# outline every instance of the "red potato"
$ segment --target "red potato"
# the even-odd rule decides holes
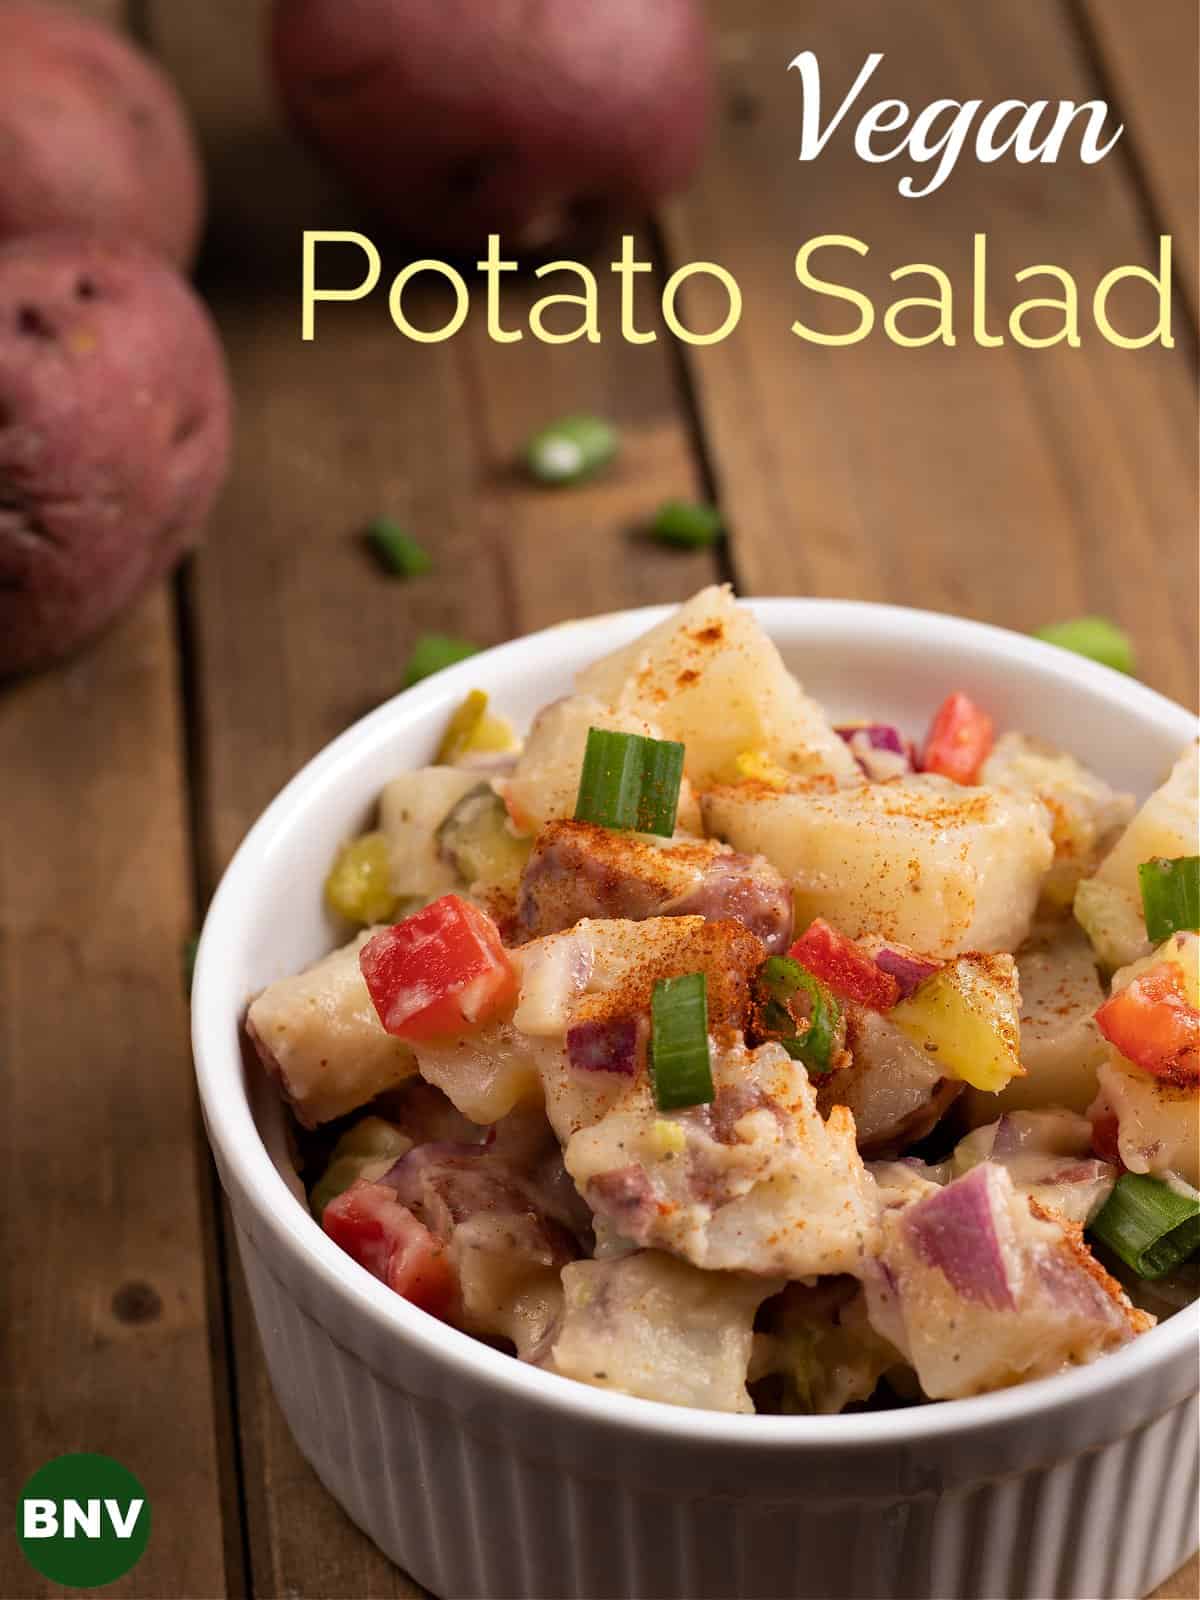
[[[232,406],[221,347],[208,315],[190,289],[164,261],[140,247],[47,232],[0,245],[0,676],[41,665],[76,649],[173,564],[193,541],[227,472]]]
[[[538,251],[596,225],[607,213],[643,211],[687,180],[699,159],[711,96],[708,36],[698,0],[394,0],[274,0],[271,44],[275,71],[285,103],[301,131],[384,223],[450,250],[477,249],[494,232],[513,250]]]
[[[170,81],[146,55],[105,25],[61,7],[27,0],[0,0],[0,241],[28,233],[61,229],[101,233],[140,241],[186,267],[195,253],[203,212],[203,173],[184,107]]]

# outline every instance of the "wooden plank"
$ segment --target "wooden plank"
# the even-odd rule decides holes
[[[1193,0],[1152,0],[1132,7],[1127,0],[1081,0],[1081,13],[1096,48],[1104,75],[1115,89],[1132,154],[1148,188],[1155,216],[1163,230],[1173,234],[1182,281],[1189,296],[1194,322],[1200,313],[1200,219],[1197,200],[1200,193],[1200,154],[1197,137],[1197,63],[1200,58],[1200,14]]]
[[[818,52],[828,95],[840,100],[872,50],[886,55],[866,102],[897,94],[919,108],[939,96],[1087,98],[1097,91],[1064,9],[1030,0],[1002,8],[859,0],[809,11],[799,29],[790,0],[714,0],[720,33],[721,126],[699,184],[667,217],[672,263],[697,257],[721,262],[739,278],[745,299],[745,321],[727,343],[688,354],[700,413],[732,529],[735,570],[747,592],[854,595],[958,612],[1022,629],[1088,610],[1111,614],[1135,634],[1147,680],[1180,700],[1195,696],[1196,428],[1186,317],[1177,318],[1178,349],[1123,352],[1086,333],[1079,350],[980,349],[970,337],[969,309],[960,320],[957,348],[900,349],[877,332],[858,346],[822,348],[791,337],[792,320],[823,316],[792,275],[794,253],[809,237],[832,232],[854,235],[871,247],[865,262],[841,251],[820,265],[886,304],[901,293],[927,292],[927,280],[895,289],[886,274],[903,263],[932,262],[968,297],[973,234],[986,230],[991,246],[990,322],[1015,304],[1013,271],[1048,260],[1073,270],[1089,298],[1102,273],[1118,264],[1149,261],[1152,249],[1125,163],[1031,165],[963,163],[938,193],[916,201],[899,196],[897,166],[862,164],[844,128],[815,163],[799,164],[801,102],[798,75],[786,67],[802,47]],[[720,315],[711,295],[699,291],[690,298],[696,324]],[[829,330],[852,326],[851,308],[826,301]]]
[[[28,1474],[62,1453],[101,1450],[137,1473],[152,1501],[154,1524],[147,1552],[131,1573],[106,1591],[116,1596],[224,1595],[227,1591],[221,1496],[229,1477],[213,1412],[215,1378],[206,1308],[206,1271],[212,1259],[200,1200],[199,1133],[191,1075],[180,952],[193,921],[172,602],[164,585],[86,654],[57,670],[0,689],[0,1085],[6,1106],[0,1121],[0,1305],[0,1389],[20,1400],[5,1412],[4,1498],[11,1505]],[[10,1538],[0,1551],[0,1594],[63,1594],[37,1577]],[[117,26],[126,18],[124,0],[71,0],[76,9]]]
[[[699,490],[668,348],[617,345],[550,351],[530,340],[501,350],[476,324],[444,346],[418,349],[395,334],[382,306],[334,308],[311,345],[301,343],[296,293],[301,229],[362,223],[275,125],[262,81],[254,20],[240,0],[185,8],[159,0],[151,10],[153,44],[184,85],[200,118],[214,184],[214,218],[205,278],[231,352],[241,408],[239,465],[215,533],[192,572],[207,877],[211,882],[256,814],[295,769],[349,721],[398,689],[407,652],[417,633],[438,628],[488,644],[575,614],[681,597],[715,574],[709,556],[678,556],[632,540],[630,532],[659,499]],[[322,1597],[410,1596],[418,1592],[345,1519],[300,1458],[270,1395],[245,1299],[239,1291],[233,1306],[254,1593]],[[513,467],[513,453],[531,428],[564,411],[587,408],[614,416],[625,429],[625,457],[608,479],[584,490],[552,494],[527,486]],[[406,586],[376,572],[356,535],[365,522],[384,512],[407,524],[437,558],[436,576]],[[527,284],[513,292],[509,317],[517,325],[533,296]],[[434,316],[433,300],[413,297],[412,317]]]
[[[7,687],[0,695],[0,1073],[5,1104],[0,1123],[0,1387],[17,1402],[5,1408],[4,1497],[10,1506],[28,1475],[61,1453],[99,1450],[136,1472],[153,1503],[153,1533],[144,1559],[108,1593],[124,1596],[214,1596],[226,1592],[205,1299],[197,1142],[179,953],[191,920],[171,618],[167,595],[160,590],[95,648],[62,669]],[[64,1592],[36,1578],[11,1537],[0,1544],[0,1594],[29,1596]]]

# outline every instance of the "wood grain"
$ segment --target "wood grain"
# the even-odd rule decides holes
[[[184,812],[177,654],[169,594],[155,592],[91,651],[63,667],[0,689],[0,1094],[0,1182],[0,1390],[21,1400],[6,1412],[0,1470],[10,1507],[27,1475],[58,1455],[73,1451],[107,1452],[138,1474],[153,1504],[154,1526],[147,1552],[136,1568],[107,1591],[117,1597],[226,1594],[223,1499],[227,1463],[218,1446],[227,1397],[215,1394],[205,1290],[211,1257],[201,1197],[200,1138],[192,1085],[181,968],[182,940],[195,923]],[[0,1593],[13,1597],[65,1592],[38,1579],[10,1537],[0,1547]],[[118,26],[125,18],[123,0],[75,0],[76,9]]]
[[[813,235],[840,231],[867,242],[872,253],[849,273],[828,261],[827,272],[868,290],[881,303],[920,286],[891,287],[887,272],[902,263],[933,262],[967,294],[973,234],[986,230],[993,250],[989,320],[1012,307],[1013,270],[1049,260],[1073,270],[1089,295],[1104,271],[1152,257],[1127,164],[1032,166],[962,164],[939,192],[920,200],[901,198],[896,165],[864,166],[843,130],[815,163],[799,164],[801,89],[788,64],[802,47],[817,50],[829,94],[840,100],[871,50],[886,54],[866,100],[896,94],[921,107],[936,95],[1084,99],[1096,90],[1066,8],[1029,0],[1007,7],[938,6],[907,0],[882,8],[866,0],[805,10],[801,24],[792,0],[716,0],[723,122],[698,185],[667,217],[672,261],[701,257],[722,262],[741,281],[746,307],[742,328],[724,345],[688,353],[698,406],[730,523],[736,572],[747,592],[853,595],[953,611],[1022,629],[1091,610],[1112,615],[1132,631],[1148,682],[1180,699],[1195,699],[1196,419],[1186,324],[1175,351],[1122,352],[1085,333],[1081,350],[978,349],[961,323],[957,348],[898,349],[878,332],[855,347],[823,348],[794,339],[788,330],[798,315],[840,331],[852,325],[851,309],[803,295],[793,276],[794,251]],[[695,320],[715,315],[710,295],[695,294]]]
[[[110,1593],[122,1596],[214,1596],[225,1593],[222,1521],[205,1298],[197,1138],[179,953],[192,921],[182,799],[174,646],[167,597],[160,591],[90,652],[67,666],[0,691],[0,1080],[4,1108],[0,1120],[0,1389],[21,1401],[5,1413],[4,1498],[11,1507],[26,1476],[61,1453],[98,1450],[136,1472],[150,1496],[155,1524],[146,1556]],[[10,1537],[0,1543],[0,1594],[16,1597],[64,1592],[38,1579]]]
[[[275,124],[260,77],[250,9],[233,0],[188,8],[163,1],[151,8],[152,43],[180,80],[198,113],[216,191],[204,280],[231,353],[241,407],[239,463],[213,538],[190,574],[199,711],[201,847],[210,884],[259,810],[303,762],[354,718],[399,689],[408,649],[422,630],[450,631],[486,645],[574,614],[682,597],[714,575],[712,561],[635,544],[631,532],[663,497],[697,492],[697,478],[666,344],[637,351],[616,343],[551,351],[529,339],[505,348],[490,343],[477,321],[448,345],[417,348],[395,334],[383,304],[332,309],[309,346],[300,341],[298,295],[300,229],[362,223]],[[270,1396],[247,1305],[239,1290],[234,1312],[251,1562],[256,1595],[407,1597],[417,1592],[347,1521],[301,1459]],[[564,411],[603,411],[623,424],[625,455],[609,478],[583,491],[550,493],[530,487],[513,467],[518,446],[533,428]],[[434,553],[437,573],[410,585],[388,581],[372,566],[358,537],[364,524],[381,513],[403,522]],[[526,284],[511,295],[509,319],[519,327],[535,292]],[[413,321],[436,316],[435,294],[412,300]],[[246,177],[270,171],[269,187]]]
[[[1108,81],[1115,88],[1134,161],[1147,187],[1149,202],[1165,231],[1173,233],[1182,280],[1196,321],[1200,311],[1200,216],[1200,154],[1197,135],[1197,64],[1200,59],[1200,13],[1192,0],[1157,0],[1132,7],[1127,0],[1081,0],[1081,9]]]

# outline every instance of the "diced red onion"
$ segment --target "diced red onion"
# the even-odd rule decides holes
[[[928,1265],[939,1270],[960,1296],[995,1310],[1015,1309],[1015,1301],[1004,1248],[997,1225],[997,1209],[1003,1207],[1004,1198],[993,1191],[998,1182],[1011,1193],[1009,1182],[1003,1173],[983,1162],[962,1178],[914,1203],[903,1216],[904,1229],[919,1257]]]
[[[895,978],[899,982],[902,1000],[908,998],[922,982],[940,970],[939,964],[910,956],[885,948],[876,955],[875,963],[884,972]]]
[[[1020,1128],[1006,1114],[996,1122],[991,1154],[996,1157],[1022,1150],[1023,1145]]]
[[[580,1070],[613,1072],[626,1076],[635,1076],[637,1064],[638,1023],[632,1017],[579,1023],[568,1030],[566,1038],[568,1056],[571,1066]]]
[[[872,782],[884,782],[904,776],[914,769],[914,756],[911,748],[893,726],[881,724],[839,727],[835,730],[849,746],[865,776]]]
[[[455,1163],[463,1159],[484,1156],[485,1145],[454,1141],[433,1141],[416,1145],[397,1159],[393,1166],[376,1181],[397,1190],[411,1178],[426,1168],[447,1163]]]
[[[839,727],[835,730],[841,738],[849,744],[861,737],[870,748],[878,750],[888,750],[907,758],[908,749],[897,729],[890,725],[876,724],[864,724]]]

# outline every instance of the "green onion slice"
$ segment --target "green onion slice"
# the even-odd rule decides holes
[[[674,833],[685,753],[683,744],[621,732],[589,728],[574,820],[613,829],[630,830],[667,837]]]
[[[432,557],[418,542],[395,523],[386,519],[378,519],[367,529],[366,538],[381,567],[391,575],[404,578],[415,577],[429,573],[433,566]]]
[[[1091,1233],[1109,1248],[1139,1276],[1146,1279],[1158,1279],[1183,1263],[1200,1248],[1200,1194],[1184,1194],[1158,1179],[1138,1174],[1126,1173],[1119,1178],[1110,1197],[1090,1226]]]
[[[538,432],[528,442],[525,453],[528,470],[537,481],[545,485],[560,486],[581,482],[609,463],[618,452],[618,435],[613,426],[601,418],[590,415],[576,415],[562,418]]]
[[[1108,619],[1091,616],[1048,625],[1033,632],[1035,637],[1093,660],[1129,675],[1135,674],[1136,666],[1132,643],[1127,634]]]
[[[712,546],[720,539],[724,531],[721,513],[714,506],[672,500],[661,507],[650,525],[650,536],[659,542],[682,548],[698,549]]]
[[[181,950],[181,960],[184,990],[186,996],[190,998],[192,990],[195,964],[199,945],[199,938],[196,934],[184,938]]]
[[[703,972],[656,981],[651,1002],[650,1068],[657,1107],[665,1111],[709,1103],[715,1098],[708,1039],[707,978]]]
[[[759,1011],[760,1031],[783,1046],[791,1057],[802,1062],[812,1073],[820,1075],[831,1071],[840,1052],[844,1035],[842,1007],[833,994],[799,963],[789,957],[770,957],[759,974],[759,986],[763,1001]]]
[[[1142,863],[1137,867],[1148,937],[1154,945],[1160,944],[1178,931],[1200,931],[1200,855],[1170,859],[1158,857]]]
[[[448,667],[477,653],[479,647],[463,640],[439,634],[425,634],[418,639],[409,658],[403,681],[406,688]]]

